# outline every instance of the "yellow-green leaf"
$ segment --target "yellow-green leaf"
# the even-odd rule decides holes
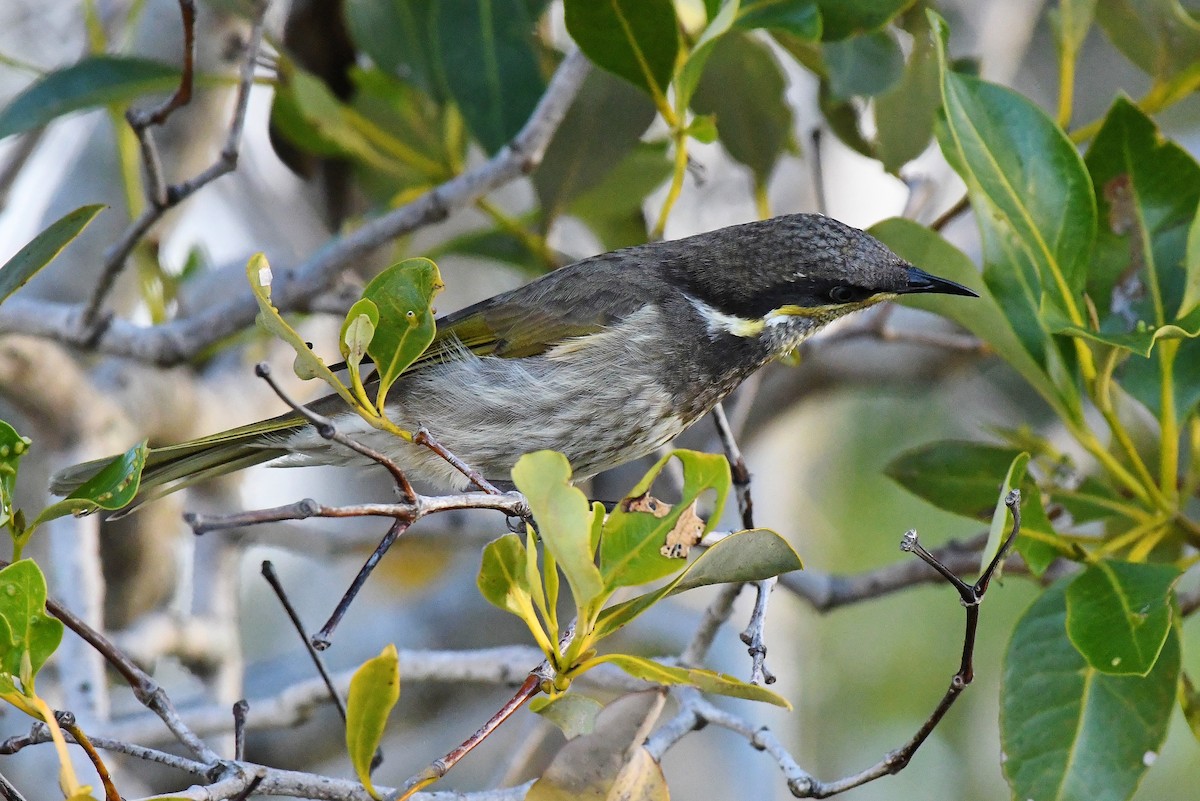
[[[356,773],[368,793],[377,800],[380,796],[371,783],[370,770],[373,759],[382,737],[388,717],[400,695],[400,680],[397,649],[390,643],[379,654],[359,667],[350,681],[347,704],[346,741],[349,754]]]
[[[139,489],[141,475],[149,449],[145,439],[123,454],[116,457],[66,498],[44,509],[30,525],[27,533],[31,533],[35,527],[47,521],[69,514],[82,515],[101,509],[110,511],[120,509],[132,502]]]
[[[377,407],[383,408],[388,390],[396,380],[425,350],[433,340],[435,332],[433,299],[444,287],[436,263],[426,258],[412,258],[391,266],[375,277],[364,289],[363,298],[374,302],[379,314],[375,332],[367,351],[378,369],[380,380]]]
[[[628,654],[607,654],[594,658],[585,664],[585,669],[603,663],[613,664],[637,678],[664,685],[686,685],[693,686],[704,692],[751,700],[767,702],[791,710],[791,704],[783,697],[761,686],[748,683],[729,675],[708,670],[664,665],[652,660]]]

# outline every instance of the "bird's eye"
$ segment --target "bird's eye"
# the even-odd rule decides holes
[[[829,290],[828,295],[829,299],[835,303],[850,303],[860,298],[861,293],[857,288],[846,285],[836,285]]]

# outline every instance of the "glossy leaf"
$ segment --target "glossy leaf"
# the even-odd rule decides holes
[[[1181,572],[1171,565],[1134,563],[1109,560],[1102,560],[1091,565],[1072,580],[1066,591],[1067,613],[1067,632],[1072,642],[1093,668],[1105,674],[1145,676],[1155,665],[1172,625],[1171,591]]]
[[[427,258],[411,258],[390,266],[370,281],[363,291],[363,298],[372,300],[378,308],[379,319],[368,351],[379,373],[379,390],[377,405],[382,410],[389,388],[400,376],[428,347],[435,335],[435,317],[432,307],[433,300],[444,287],[436,264]]]
[[[380,798],[371,781],[371,764],[381,741],[390,713],[400,696],[400,680],[398,654],[394,644],[389,644],[375,657],[364,662],[355,672],[350,681],[346,706],[346,742],[351,761],[359,780],[373,798]]]
[[[1114,45],[1138,67],[1153,77],[1160,79],[1169,79],[1193,67],[1200,58],[1200,24],[1179,0],[1100,0],[1096,8],[1096,19]]]
[[[935,14],[933,23],[942,78],[942,91],[946,123],[941,143],[944,151],[954,151],[951,161],[967,183],[979,218],[1008,232],[1036,269],[1041,285],[1043,307],[1048,302],[1069,316],[1077,315],[1096,226],[1096,209],[1091,183],[1074,145],[1043,111],[1026,98],[1009,89],[950,71],[945,62],[945,24]]]
[[[1015,798],[1063,801],[1124,801],[1132,795],[1141,777],[1161,748],[1174,704],[1180,666],[1179,632],[1172,629],[1153,669],[1144,677],[1107,675],[1090,666],[1066,637],[1067,608],[1065,582],[1058,582],[1038,597],[1016,625],[1006,654],[1001,695],[1001,729],[1004,771]]]
[[[544,546],[553,556],[568,581],[578,608],[582,608],[603,593],[603,584],[599,570],[596,566],[592,541],[593,510],[583,492],[571,484],[571,468],[565,456],[555,451],[540,451],[523,455],[511,471],[515,486],[527,499]]]
[[[499,608],[522,617],[532,610],[526,548],[516,534],[508,534],[488,544],[483,550],[481,566],[477,581],[479,589],[484,598]]]
[[[805,40],[815,41],[821,37],[823,26],[820,11],[816,0],[743,0],[733,24],[736,29],[745,30],[765,28],[775,31],[782,31]]]
[[[653,120],[656,112],[652,100],[628,83],[603,70],[593,70],[588,76],[550,143],[541,164],[531,177],[543,213],[542,229],[547,230],[554,220],[579,196],[601,183],[612,170],[633,152],[641,136]]]
[[[585,223],[597,236],[605,248],[611,250],[646,243],[647,227],[642,207],[644,199],[667,180],[671,173],[671,164],[666,155],[666,142],[641,143],[596,186],[583,194],[572,203],[567,211]]]
[[[730,0],[722,4],[717,14],[713,16],[687,55],[675,78],[675,90],[681,105],[690,105],[695,89],[713,51],[718,42],[722,40],[733,24],[740,5],[739,0]]]
[[[79,235],[104,207],[101,203],[81,207],[68,213],[50,225],[23,247],[0,268],[0,303],[21,287],[34,275],[53,260],[67,245]]]
[[[673,3],[669,0],[564,0],[566,26],[571,36],[590,60],[599,66],[629,81],[653,96],[664,97],[674,69],[679,47],[679,37]]]
[[[594,730],[597,716],[604,707],[594,699],[577,692],[568,692],[553,698],[538,696],[531,700],[529,710],[542,716],[558,727],[569,740],[590,733]]]
[[[1183,296],[1176,317],[1182,318],[1190,315],[1200,307],[1200,209],[1189,226],[1187,243],[1185,251],[1185,284]]]
[[[14,502],[15,481],[20,458],[27,452],[31,443],[30,439],[21,435],[8,423],[0,420],[0,527],[9,525],[15,511]]]
[[[533,47],[532,31],[534,23],[526,0],[439,0],[434,5],[434,23],[443,78],[471,132],[488,153],[495,153],[517,133],[530,115],[544,91],[544,84]]]
[[[643,584],[674,573],[683,567],[683,561],[664,556],[660,551],[669,532],[673,530],[684,511],[703,494],[714,491],[713,509],[704,528],[704,533],[711,531],[720,518],[731,482],[728,461],[724,455],[679,450],[661,458],[629,493],[629,498],[636,498],[650,492],[655,481],[671,458],[678,459],[683,468],[683,487],[679,498],[669,513],[661,517],[649,512],[628,510],[622,501],[607,517],[600,546],[600,572],[606,589]]]
[[[123,454],[116,457],[91,478],[80,486],[66,498],[45,508],[30,525],[30,530],[47,521],[69,514],[79,515],[101,510],[110,511],[120,509],[129,504],[136,497],[148,450],[147,442],[143,440]]]
[[[914,0],[817,0],[823,20],[823,37],[825,41],[836,41],[858,34],[876,31],[884,26],[909,6],[913,4]]]
[[[664,665],[649,659],[628,654],[605,654],[588,661],[590,665],[606,663],[615,665],[636,678],[664,685],[686,685],[695,687],[703,692],[764,702],[791,710],[791,705],[785,698],[759,685],[753,685],[729,675],[707,670]]]
[[[0,617],[6,622],[8,638],[0,637],[0,671],[11,676],[20,678],[26,695],[33,692],[33,682],[37,674],[60,644],[64,629],[62,622],[47,614],[45,606],[47,594],[45,578],[36,563],[28,559],[22,559],[0,570]]]
[[[1200,203],[1200,166],[1180,145],[1165,139],[1152,120],[1123,96],[1112,105],[1085,158],[1095,187],[1100,219],[1097,246],[1088,277],[1088,293],[1101,315],[1101,331],[1097,336],[1115,338],[1122,347],[1121,335],[1141,344],[1127,346],[1146,354],[1156,338],[1188,333],[1171,333],[1165,324],[1176,322],[1175,312],[1182,306],[1187,276],[1185,270],[1189,233]]]
[[[41,127],[64,115],[85,109],[112,104],[126,103],[148,94],[173,91],[179,85],[180,73],[177,67],[148,60],[114,55],[94,55],[63,69],[48,73],[17,95],[0,113],[0,138]]]
[[[402,73],[428,93],[436,95],[439,85],[434,58],[432,15],[436,0],[345,0],[345,15],[348,29],[356,44],[380,69],[393,74]]]
[[[981,296],[972,300],[949,296],[913,295],[905,297],[902,302],[906,305],[936,313],[954,321],[984,341],[1028,383],[1057,410],[1065,410],[1068,403],[1018,337],[998,300],[983,283],[975,266],[968,257],[935,232],[910,220],[892,218],[873,226],[869,231],[903,258],[938,275],[972,288]]]
[[[823,48],[824,56],[831,95],[836,100],[845,100],[855,96],[873,96],[881,94],[896,85],[903,75],[904,57],[896,38],[887,31],[876,31],[828,43]]]
[[[692,108],[699,114],[715,116],[720,142],[732,158],[750,168],[759,187],[765,184],[781,155],[792,145],[793,115],[785,96],[787,83],[776,59],[769,47],[751,36],[735,32],[723,36],[715,46],[692,100]],[[729,91],[730,85],[740,85],[739,91]]]
[[[995,508],[997,493],[1018,451],[1010,448],[969,441],[944,440],[920,446],[899,455],[885,469],[886,474],[909,491],[941,509],[977,519],[989,517]]]
[[[886,170],[898,174],[902,167],[925,151],[932,140],[936,116],[941,106],[941,99],[937,59],[929,35],[927,26],[914,23],[911,32],[913,36],[913,48],[898,83],[874,99],[874,114],[876,123],[875,152]],[[924,23],[923,15],[912,15],[914,20]]]
[[[790,545],[775,532],[765,529],[753,529],[734,533],[722,539],[707,549],[669,582],[653,591],[607,608],[600,614],[595,631],[598,639],[606,636],[629,623],[664,597],[707,585],[730,582],[747,582],[760,580],[803,568],[802,562]]]

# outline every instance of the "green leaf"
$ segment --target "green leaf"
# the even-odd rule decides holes
[[[1104,0],[1096,7],[1096,19],[1114,45],[1140,69],[1157,79],[1168,79],[1190,69],[1200,58],[1200,24],[1178,0]]]
[[[821,36],[823,26],[820,12],[816,0],[743,0],[733,24],[734,28],[741,30],[765,28],[775,31],[782,31],[805,40],[817,41]]]
[[[913,4],[914,0],[816,0],[823,20],[823,40],[828,41],[841,40],[857,34],[872,32],[881,28],[893,19],[909,6]]]
[[[404,260],[387,268],[368,283],[363,292],[363,298],[372,300],[379,309],[379,319],[368,351],[379,373],[379,389],[376,405],[382,410],[389,388],[428,347],[435,335],[435,317],[432,307],[433,299],[444,287],[436,264],[432,260],[417,257]]]
[[[36,563],[28,559],[22,559],[0,570],[0,617],[6,621],[9,637],[0,637],[0,671],[14,677],[21,677],[25,694],[32,694],[34,678],[61,642],[64,626],[58,619],[48,615],[45,608],[47,593],[45,578]]]
[[[653,591],[604,609],[600,615],[595,630],[597,639],[601,639],[629,623],[662,598],[702,586],[721,583],[757,581],[801,569],[803,565],[799,557],[789,544],[775,532],[765,529],[753,529],[734,533],[722,539],[702,553],[667,584]]]
[[[497,151],[517,133],[528,118],[542,95],[544,84],[533,47],[534,20],[525,0],[440,0],[434,6],[434,22],[443,77],[471,132],[489,154]]]
[[[899,455],[885,469],[886,475],[917,496],[942,509],[976,519],[989,517],[995,508],[997,492],[1018,453],[1015,449],[969,441],[944,440],[920,446]]]
[[[23,247],[0,268],[0,304],[22,286],[34,275],[53,260],[70,242],[76,238],[105,206],[101,203],[81,207],[65,215],[50,225]]]
[[[1016,625],[1006,654],[1001,695],[1001,729],[1004,771],[1015,798],[1063,801],[1123,801],[1132,795],[1141,777],[1161,748],[1174,704],[1180,666],[1179,634],[1173,628],[1152,671],[1145,677],[1107,675],[1088,665],[1066,636],[1067,601],[1064,581],[1058,582],[1037,598]]]
[[[664,97],[674,69],[679,47],[679,37],[673,3],[669,0],[564,0],[566,26],[571,36],[590,60],[599,66],[625,79],[656,97]]]
[[[846,100],[856,96],[873,96],[881,94],[896,85],[902,76],[904,68],[904,56],[894,36],[886,30],[881,30],[827,43],[823,48],[830,92],[834,100]]]
[[[1200,306],[1200,209],[1190,224],[1185,252],[1185,286],[1183,296],[1176,317],[1181,319],[1190,315]]]
[[[9,423],[0,420],[0,526],[8,526],[15,512],[14,503],[15,480],[20,458],[28,451],[31,441],[28,437],[21,436]]]
[[[874,99],[874,112],[876,124],[875,147],[877,155],[886,170],[898,174],[902,167],[925,151],[933,135],[935,118],[942,104],[937,60],[923,15],[913,14],[913,48],[899,82]]]
[[[446,253],[492,260],[515,267],[532,276],[543,275],[549,267],[538,253],[530,247],[530,241],[506,225],[500,224],[493,227],[469,231],[452,237],[424,251],[429,259],[440,260]],[[517,222],[522,226],[532,223],[534,215],[527,215]]]
[[[247,264],[247,278],[260,310],[256,319],[259,326],[291,346],[297,355],[295,369],[298,376],[306,380],[319,377],[331,386],[350,406],[356,406],[355,400],[320,357],[316,355],[308,344],[283,318],[271,301],[272,272],[265,257],[261,252],[252,256]]]
[[[952,72],[947,65],[945,50],[946,23],[930,11],[941,72],[945,122],[941,144],[952,164],[964,179],[981,225],[994,226],[1011,237],[1034,266],[1040,279],[1043,305],[1048,302],[1076,323],[1083,322],[1079,304],[1096,230],[1096,208],[1090,180],[1075,146],[1055,123],[1031,101],[1010,89]]]
[[[1060,54],[1073,60],[1082,45],[1093,22],[1097,0],[1060,0],[1057,8],[1051,10],[1051,22]]]
[[[531,177],[543,212],[542,229],[548,230],[553,221],[579,196],[600,184],[615,167],[628,157],[656,115],[654,105],[644,94],[610,73],[594,69],[588,76],[550,143],[541,164]]]
[[[126,103],[148,94],[173,91],[179,84],[180,72],[177,67],[148,60],[112,55],[98,55],[88,57],[73,65],[47,74],[17,95],[0,113],[0,138],[45,126],[59,117],[76,111],[105,105]]]
[[[1181,572],[1171,565],[1134,563],[1104,559],[1093,564],[1072,580],[1066,591],[1067,615],[1067,632],[1072,642],[1093,668],[1105,674],[1146,676],[1156,663],[1171,628],[1171,591]]]
[[[526,549],[520,538],[514,534],[508,534],[488,544],[484,549],[477,584],[484,598],[499,608],[524,618],[532,608]]]
[[[711,20],[688,54],[675,79],[675,87],[679,103],[685,106],[690,105],[694,92],[711,54],[716,45],[731,28],[739,7],[739,0],[730,0],[721,6],[720,10]]]
[[[511,472],[514,483],[527,499],[544,546],[554,557],[570,585],[577,608],[582,609],[602,594],[604,588],[599,569],[595,566],[591,532],[593,512],[584,493],[571,484],[571,468],[565,456],[558,452],[545,450],[522,455]]]
[[[1134,330],[1122,333],[1105,333],[1070,325],[1056,325],[1051,327],[1053,333],[1069,335],[1131,352],[1144,358],[1149,356],[1158,342],[1165,339],[1191,339],[1200,335],[1200,331],[1186,329],[1176,325],[1166,325],[1156,328],[1152,326],[1140,326]]]
[[[436,47],[432,39],[433,28],[432,21],[435,0],[346,0],[345,13],[348,29],[357,46],[381,69],[392,74],[403,73],[427,93],[435,96],[439,89],[438,72],[433,60]]]
[[[149,448],[145,439],[111,461],[97,473],[64,499],[45,508],[29,526],[30,532],[40,524],[68,514],[81,515],[100,510],[110,511],[120,509],[129,504],[136,497]]]
[[[1027,477],[1021,488],[1022,498],[1021,508],[1022,520],[1021,531],[1014,545],[1014,549],[1021,555],[1034,576],[1041,577],[1045,571],[1061,553],[1061,549],[1045,541],[1040,537],[1030,536],[1035,533],[1047,537],[1054,537],[1056,533],[1054,527],[1047,514],[1043,501],[1042,494],[1036,485]]]
[[[1153,121],[1125,97],[1119,97],[1110,109],[1087,154],[1086,161],[1094,186],[1101,221],[1088,278],[1088,292],[1101,317],[1101,330],[1092,336],[1114,340],[1109,343],[1147,354],[1154,341],[1165,336],[1185,336],[1188,332],[1164,327],[1177,320],[1175,312],[1181,308],[1187,280],[1185,267],[1190,229],[1200,203],[1200,166],[1182,147],[1164,138]],[[1137,282],[1137,291],[1131,291],[1130,282]]]
[[[576,692],[568,692],[553,698],[539,696],[532,699],[529,705],[530,711],[540,715],[550,721],[561,730],[568,739],[589,734],[594,730],[597,716],[603,708],[602,704],[594,699]]]
[[[371,764],[383,735],[389,715],[399,698],[400,684],[398,653],[394,644],[389,644],[375,657],[366,661],[355,672],[350,682],[346,707],[346,741],[349,754],[357,776],[373,799],[381,798],[371,782]]]
[[[731,482],[728,460],[722,454],[706,454],[693,451],[677,450],[661,458],[629,493],[629,498],[636,498],[650,492],[654,482],[670,460],[676,457],[683,467],[684,483],[679,500],[666,515],[659,517],[648,511],[629,511],[623,501],[611,512],[604,526],[600,547],[600,572],[606,589],[643,584],[676,572],[684,565],[680,560],[664,556],[660,551],[682,515],[700,495],[711,490],[716,492],[713,507],[704,528],[704,533],[710,532],[720,519]]]
[[[1181,710],[1195,739],[1200,740],[1200,693],[1186,672],[1181,672],[1180,701]]]
[[[693,97],[692,107],[698,114],[715,116],[721,144],[732,158],[750,168],[758,185],[765,185],[780,156],[792,146],[793,116],[785,97],[787,84],[776,58],[765,44],[746,34],[734,32],[723,36],[715,46]],[[739,85],[739,91],[728,91],[731,85]]]
[[[352,369],[356,369],[366,354],[379,320],[379,311],[374,302],[365,298],[360,298],[349,310],[343,322],[339,336],[340,353]]]
[[[1058,388],[1042,366],[1036,361],[1006,315],[1012,311],[1012,304],[993,295],[991,287],[983,284],[975,266],[968,257],[935,232],[908,220],[893,218],[874,225],[869,232],[881,240],[900,256],[917,265],[924,265],[937,274],[965,285],[979,293],[980,297],[967,302],[947,296],[906,296],[902,304],[939,314],[959,324],[984,341],[1050,404],[1062,417],[1070,417],[1070,410],[1078,404],[1078,399],[1069,388]],[[1038,323],[1038,336],[1045,336]]]
[[[613,250],[646,242],[647,229],[642,207],[645,197],[663,184],[671,174],[672,166],[666,155],[666,142],[641,143],[596,186],[583,194],[570,205],[567,212],[583,221],[598,236],[605,249]]]
[[[1014,487],[1020,487],[1025,479],[1030,457],[1029,452],[1022,452],[1014,457],[999,488],[999,496],[995,501],[987,541],[981,555],[981,572],[986,568],[1009,533],[1009,511],[1005,503],[1006,497]],[[998,567],[996,578],[999,579],[1003,568],[1002,562]]]
[[[765,702],[791,710],[791,704],[783,697],[758,685],[749,684],[729,675],[701,669],[667,666],[649,659],[627,654],[605,654],[589,660],[584,669],[603,663],[613,664],[636,678],[664,685],[686,685],[696,687],[703,692]]]

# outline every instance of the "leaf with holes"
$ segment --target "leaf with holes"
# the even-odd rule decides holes
[[[432,303],[435,297],[444,287],[436,264],[427,258],[411,258],[385,269],[364,288],[363,297],[374,302],[379,312],[379,319],[368,351],[379,373],[379,387],[376,405],[382,414],[389,388],[428,347],[435,335],[435,318]]]

